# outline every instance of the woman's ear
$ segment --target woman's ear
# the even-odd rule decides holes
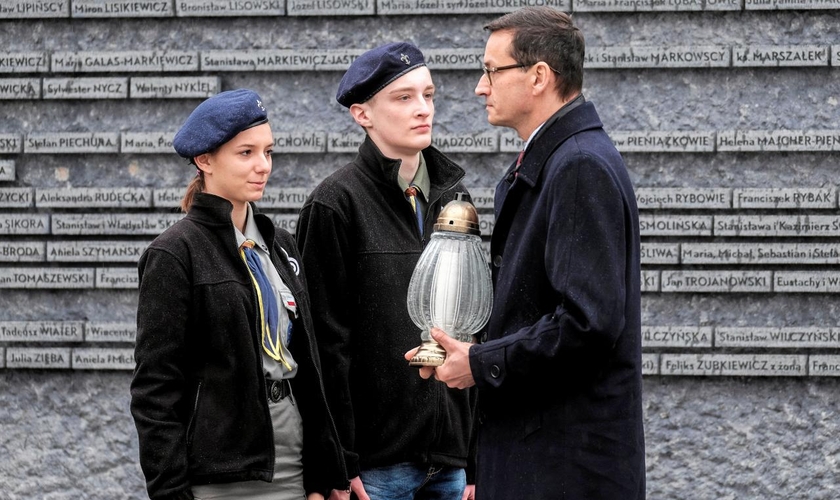
[[[367,128],[371,126],[370,111],[370,106],[366,103],[361,104],[355,104],[351,105],[350,110],[351,115],[358,124],[363,127]]]
[[[194,162],[197,168],[205,173],[210,173],[212,169],[211,168],[211,164],[210,157],[209,153],[205,153],[198,156],[194,157]]]

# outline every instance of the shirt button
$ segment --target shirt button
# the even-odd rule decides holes
[[[493,263],[495,267],[501,267],[502,261],[502,256],[500,255],[495,255],[493,259]]]
[[[498,378],[501,372],[500,366],[496,365],[492,365],[490,369],[490,374],[492,378]]]

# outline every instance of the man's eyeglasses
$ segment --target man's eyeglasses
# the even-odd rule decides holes
[[[500,71],[517,68],[522,68],[532,66],[532,64],[515,64],[504,66],[487,68],[489,67],[482,67],[483,72],[487,76],[489,84],[492,86],[493,84],[491,75],[496,73]]]

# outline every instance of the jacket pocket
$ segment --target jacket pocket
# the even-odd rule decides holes
[[[201,393],[202,383],[198,382],[195,395],[192,412],[190,418],[187,429],[187,441],[186,443],[188,447],[191,447],[193,440],[193,436],[195,429],[195,424],[197,419],[199,404]]]

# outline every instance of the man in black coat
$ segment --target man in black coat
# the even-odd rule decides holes
[[[524,151],[497,185],[495,197],[496,221],[490,249],[495,297],[492,315],[481,343],[473,345],[453,340],[437,329],[432,334],[447,351],[447,361],[437,369],[421,368],[421,377],[434,377],[451,387],[479,389],[479,427],[476,484],[477,500],[544,499],[644,499],[645,493],[641,363],[639,222],[634,192],[624,163],[602,125],[593,105],[582,97],[584,39],[567,14],[548,8],[526,8],[503,16],[484,27],[491,32],[484,53],[485,72],[474,91],[485,99],[490,124],[513,128],[526,143]]]

